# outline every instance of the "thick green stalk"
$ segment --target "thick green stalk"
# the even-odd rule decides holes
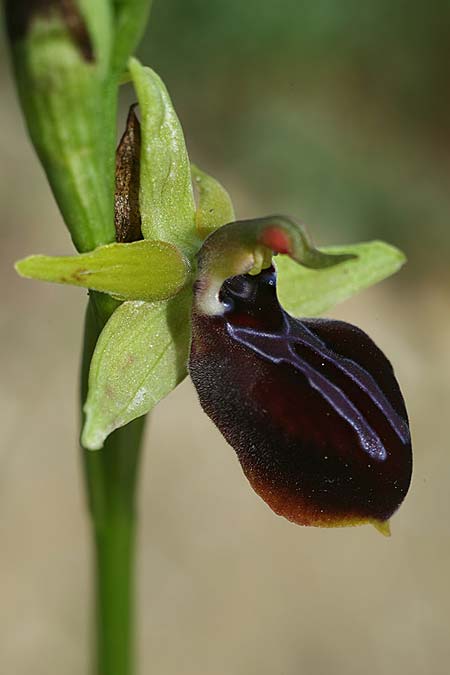
[[[135,528],[136,524],[135,500],[141,441],[146,417],[142,417],[113,433],[106,441],[103,449],[99,451],[83,450],[83,460],[90,512],[92,520],[95,552],[96,586],[96,632],[95,675],[130,675],[134,672],[133,653],[134,620],[133,622]],[[85,336],[82,367],[82,400],[85,400],[90,360],[99,334],[114,306],[106,296],[92,293],[86,313]]]
[[[152,0],[5,0],[5,19],[20,100],[31,139],[47,175],[58,205],[78,251],[86,252],[115,241],[114,214],[116,123],[118,84],[129,57],[143,32]],[[140,446],[144,424],[143,418],[111,434],[101,452],[82,451],[95,543],[96,566],[97,634],[96,675],[131,675],[133,671],[132,616],[134,539],[135,535],[135,495]],[[88,306],[82,368],[82,403],[86,400],[89,368],[95,345],[101,330],[118,303],[103,295],[92,292]]]

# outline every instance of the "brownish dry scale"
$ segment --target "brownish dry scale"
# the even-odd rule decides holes
[[[130,107],[125,129],[116,152],[115,185],[115,219],[116,241],[121,243],[132,242],[143,239],[141,228],[141,220],[139,204],[140,176],[141,133],[140,124],[135,112],[136,103]]]
[[[224,308],[224,315],[208,316],[194,309],[190,372],[203,408],[236,451],[244,472],[254,489],[275,512],[298,524],[331,527],[371,523],[386,534],[388,520],[404,499],[411,481],[412,457],[408,420],[403,397],[389,361],[369,337],[357,327],[344,322],[325,319],[296,320],[284,311],[277,299],[275,270],[271,268],[255,276],[243,275],[228,279],[222,287],[220,299]]]

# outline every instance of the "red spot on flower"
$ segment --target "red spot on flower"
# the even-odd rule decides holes
[[[276,253],[289,255],[291,252],[291,241],[289,236],[279,228],[275,226],[268,226],[263,232],[260,240],[262,244]]]

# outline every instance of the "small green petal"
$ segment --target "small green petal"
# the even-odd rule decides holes
[[[281,304],[289,313],[299,316],[317,316],[362,290],[385,279],[399,270],[406,261],[404,254],[396,248],[381,241],[373,241],[342,247],[329,247],[321,249],[327,254],[347,254],[357,256],[334,267],[315,270],[306,268],[283,256],[276,259],[276,266],[278,270],[278,293]]]
[[[58,283],[74,285],[107,293],[121,300],[134,300],[157,301],[166,299],[176,294],[186,283],[190,270],[188,261],[175,246],[161,241],[141,241],[125,244],[114,243],[100,247],[91,252],[75,256],[53,257],[38,255],[28,257],[16,263],[16,269],[20,276]]]
[[[191,290],[188,288],[173,299],[162,303],[125,302],[117,309],[109,320],[99,338],[92,359],[89,377],[89,391],[85,407],[86,419],[82,437],[82,446],[94,450],[101,448],[108,435],[114,430],[147,413],[179,383],[183,380],[187,373],[186,367],[190,342],[190,320]]]
[[[195,208],[189,160],[182,129],[165,86],[156,73],[148,67],[144,67],[133,57],[129,62],[129,69],[137,95],[140,109],[142,142],[141,153],[140,196],[141,227],[144,239],[159,239],[170,242],[178,246],[187,254],[192,254],[198,247],[199,242],[195,227]]]
[[[198,205],[195,217],[197,230],[200,236],[204,238],[219,227],[235,220],[235,215],[233,205],[230,197],[227,191],[218,181],[201,170],[196,165],[191,164],[192,176],[198,190]]]

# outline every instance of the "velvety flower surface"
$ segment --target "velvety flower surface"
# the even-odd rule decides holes
[[[245,474],[255,490],[275,512],[298,524],[330,527],[371,523],[381,529],[404,499],[410,483],[412,467],[411,443],[405,405],[390,362],[368,336],[357,327],[341,321],[322,319],[299,320],[288,315],[279,304],[276,292],[276,273],[273,267],[254,275],[235,276],[223,284],[220,295],[224,313],[212,316],[200,312],[194,301],[190,372],[203,408],[236,451]]]

